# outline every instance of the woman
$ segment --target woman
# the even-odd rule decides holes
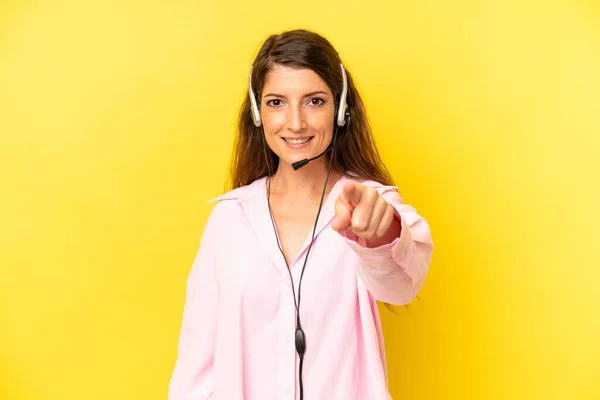
[[[169,389],[169,399],[255,400],[296,399],[319,400],[370,400],[389,399],[382,332],[376,301],[403,306],[413,300],[423,283],[431,260],[432,243],[427,223],[413,208],[403,203],[378,155],[361,98],[332,45],[327,40],[311,31],[296,30],[269,37],[262,46],[251,69],[248,99],[241,108],[232,169],[233,190],[219,197],[205,228],[198,253],[190,273],[177,359]]]

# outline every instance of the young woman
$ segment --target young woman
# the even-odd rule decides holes
[[[241,109],[232,167],[233,190],[217,198],[189,276],[177,360],[169,387],[169,400],[260,400],[301,399],[314,400],[389,400],[385,355],[377,301],[398,305],[408,304],[418,293],[429,269],[433,246],[428,224],[411,206],[404,204],[378,154],[359,93],[332,45],[320,35],[302,29],[268,37],[259,52],[250,71],[248,98]]]

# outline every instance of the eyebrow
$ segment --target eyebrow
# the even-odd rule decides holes
[[[324,95],[328,95],[328,93],[324,91],[315,91],[304,95],[304,97],[308,97],[313,96],[319,94]],[[265,97],[274,97],[285,98],[285,96],[280,94],[273,93],[269,93],[264,96]]]

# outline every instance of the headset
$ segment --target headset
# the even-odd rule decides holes
[[[297,302],[295,292],[293,278],[288,264],[288,268],[296,310],[296,320],[295,343],[296,350],[299,356],[299,376],[300,400],[303,400],[303,384],[302,379],[303,359],[306,348],[306,341],[304,332],[301,327],[300,314],[301,284],[308,258],[314,239],[316,228],[322,207],[326,189],[331,170],[332,162],[336,145],[337,133],[339,127],[344,127],[348,122],[348,131],[351,115],[348,109],[347,100],[348,85],[346,72],[342,63],[340,63],[343,82],[343,87],[340,96],[336,119],[336,126],[331,145],[322,153],[314,157],[296,162],[292,164],[295,171],[312,161],[331,151],[332,152],[329,162],[329,167],[312,233],[312,238],[309,245],[301,272],[298,288],[298,297]],[[263,148],[269,174],[268,179],[268,190],[267,199],[269,212],[278,246],[285,261],[285,256],[280,244],[274,220],[271,212],[270,199],[270,191],[271,171],[267,154],[267,149],[266,140],[258,106],[252,84],[252,74],[254,66],[250,68],[249,81],[249,97],[251,108],[251,113],[254,125],[262,129]]]

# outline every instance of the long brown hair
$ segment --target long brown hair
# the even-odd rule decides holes
[[[327,39],[316,33],[305,30],[292,30],[268,37],[260,49],[253,63],[252,84],[259,104],[266,76],[273,67],[280,65],[311,69],[325,81],[334,95],[337,110],[343,79],[340,67],[341,60],[337,52]],[[353,81],[351,73],[346,69],[348,87],[347,102],[351,117],[351,123],[339,128],[335,154],[331,167],[344,176],[348,172],[355,174],[360,178],[373,180],[385,185],[393,185],[393,181],[389,172],[383,163],[376,147],[372,131],[367,119],[365,107]],[[247,185],[258,179],[268,175],[268,161],[271,171],[275,172],[278,165],[278,156],[269,149],[266,161],[264,154],[261,128],[255,126],[252,120],[250,102],[247,90],[245,100],[242,105],[239,114],[230,173],[230,189]]]

